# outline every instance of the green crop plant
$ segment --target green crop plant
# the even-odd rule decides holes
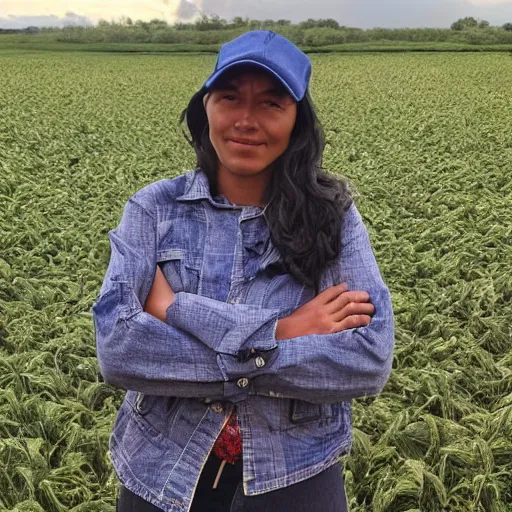
[[[385,280],[391,289],[396,319],[396,346],[392,376],[380,397],[354,400],[354,443],[351,455],[344,458],[344,470],[351,511],[504,512],[512,510],[512,129],[511,60],[507,54],[444,54],[313,55],[312,94],[327,137],[323,166],[350,179]],[[193,154],[178,125],[179,114],[215,64],[214,55],[131,55],[10,52],[0,53],[0,384],[0,510],[14,512],[113,511],[117,483],[109,457],[108,439],[123,392],[103,383],[98,370],[90,308],[98,292],[109,258],[108,231],[118,223],[125,200],[142,186],[159,179],[175,176],[194,166]]]

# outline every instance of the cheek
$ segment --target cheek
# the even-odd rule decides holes
[[[291,136],[293,130],[295,125],[296,119],[296,110],[288,112],[287,111],[287,115],[283,116],[275,125],[275,130],[273,130],[275,134],[275,140],[280,147],[284,146],[283,151],[288,146]]]
[[[291,124],[286,126],[280,125],[279,130],[275,132],[273,137],[274,143],[275,148],[281,150],[279,151],[284,151],[287,147],[290,141],[292,131],[294,126],[295,125]]]
[[[224,138],[223,137],[223,131],[216,123],[214,126],[210,125],[209,131],[209,135],[210,141],[216,152],[218,156],[223,152],[223,146],[222,146]]]
[[[207,115],[209,127],[209,135],[213,146],[217,149],[216,146],[222,140],[228,124],[227,120],[225,115],[220,115],[213,107],[207,110]]]
[[[215,150],[218,152],[219,148],[218,147],[219,144],[218,143],[219,137],[215,129],[210,126],[209,133],[209,135],[210,141]]]

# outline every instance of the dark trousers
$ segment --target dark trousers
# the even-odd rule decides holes
[[[221,462],[216,456],[211,455],[202,471],[192,504],[191,512],[336,512],[349,512],[345,494],[344,483],[340,464],[336,464],[319,474],[306,480],[281,489],[254,496],[244,496],[242,485],[242,466],[240,461],[236,465],[226,464],[216,490],[212,488],[214,480]],[[163,512],[159,508],[149,503],[122,486],[117,502],[116,512]]]

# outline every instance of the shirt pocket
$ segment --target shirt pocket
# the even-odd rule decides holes
[[[281,430],[288,430],[299,426],[316,423],[327,420],[332,420],[336,413],[332,404],[316,404],[297,399],[282,399],[281,426]]]
[[[298,405],[296,412],[298,416],[304,419],[309,419],[299,424],[292,423],[293,427],[284,429],[287,436],[313,447],[318,446],[319,449],[325,450],[334,443],[338,445],[349,439],[351,420],[349,403],[327,404],[323,404],[319,405],[302,403]],[[319,419],[312,419],[318,417],[318,406],[321,411]],[[310,415],[316,408],[316,414]]]
[[[157,254],[157,263],[174,293],[184,292],[197,294],[200,276],[200,267],[197,261],[188,254],[185,250],[178,248],[173,248],[160,251]]]
[[[132,408],[135,414],[137,422],[141,428],[153,437],[167,437],[173,427],[180,404],[182,401],[179,397],[151,395],[129,390],[126,395],[126,400]]]

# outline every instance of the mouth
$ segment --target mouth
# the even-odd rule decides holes
[[[255,141],[247,139],[236,138],[230,138],[232,139],[228,139],[228,142],[240,147],[256,147],[264,145],[264,143],[263,142]]]

